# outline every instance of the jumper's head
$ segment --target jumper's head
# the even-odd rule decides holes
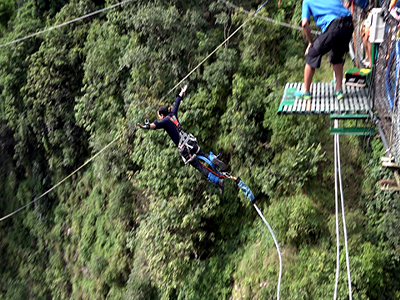
[[[158,113],[158,118],[161,120],[168,115],[169,111],[168,112],[168,107],[164,105],[162,105],[158,108],[157,115]]]

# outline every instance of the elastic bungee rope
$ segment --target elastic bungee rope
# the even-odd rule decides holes
[[[348,281],[349,296],[349,300],[352,300],[352,291],[351,278],[350,265],[349,256],[348,245],[347,230],[345,214],[345,209],[344,198],[342,182],[341,170],[340,153],[340,148],[339,135],[337,138],[337,146],[338,162],[338,166],[339,184],[341,195],[342,220],[343,224],[343,233],[345,245],[346,262]]]
[[[280,296],[280,289],[282,273],[282,258],[278,242],[272,229],[268,222],[266,220],[262,213],[255,203],[255,197],[253,193],[249,187],[242,181],[240,177],[235,177],[230,174],[226,172],[220,172],[212,162],[212,157],[215,156],[211,151],[209,158],[202,156],[197,156],[198,159],[203,161],[210,165],[210,168],[209,168],[200,162],[202,165],[215,175],[219,177],[223,177],[234,180],[243,193],[250,201],[253,205],[257,212],[268,228],[271,234],[275,244],[278,253],[279,259],[279,272],[278,279],[277,296],[277,300],[279,300]]]
[[[280,298],[280,289],[282,274],[282,256],[280,250],[279,245],[272,229],[268,222],[266,220],[262,213],[259,209],[255,203],[253,203],[253,205],[257,212],[268,228],[272,236],[278,253],[279,259],[279,272],[278,279],[277,296],[277,300],[281,299]]]

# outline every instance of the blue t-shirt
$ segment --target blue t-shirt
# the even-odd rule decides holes
[[[166,117],[159,122],[158,121],[154,121],[154,123],[156,127],[155,129],[164,129],[168,134],[176,145],[177,146],[178,146],[180,137],[179,134],[178,130],[175,124],[171,121],[170,117],[175,116],[177,121],[178,119],[178,111],[179,105],[182,99],[183,98],[178,95],[175,101],[174,107],[173,107],[171,111],[168,115],[169,117]]]
[[[310,22],[310,16],[312,15],[317,26],[321,28],[322,32],[325,32],[331,22],[340,17],[351,16],[349,10],[345,8],[340,0],[304,0],[302,7],[302,19],[307,18]]]

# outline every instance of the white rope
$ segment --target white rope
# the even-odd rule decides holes
[[[9,42],[0,45],[0,48],[3,47],[20,42],[25,40],[36,36],[52,30],[65,26],[92,16],[111,9],[115,8],[115,7],[123,5],[127,3],[132,2],[132,0],[127,0],[122,2],[121,2],[90,13],[74,19],[66,22],[40,31]]]
[[[348,282],[349,300],[352,300],[352,295],[351,276],[350,267],[348,246],[347,235],[347,229],[345,215],[345,210],[343,189],[342,182],[341,172],[340,151],[340,146],[339,135],[335,133],[334,140],[334,145],[335,149],[334,153],[335,157],[335,196],[336,218],[337,244],[337,266],[335,282],[334,300],[338,299],[337,298],[337,292],[339,272],[339,263],[340,259],[339,250],[339,231],[338,206],[337,179],[339,182],[339,186],[341,199],[342,219],[343,227],[343,231],[345,246],[346,262]],[[338,121],[339,120],[335,119],[334,124],[335,128],[338,128]]]
[[[341,196],[342,219],[343,225],[343,232],[345,245],[346,261],[348,279],[349,299],[350,300],[352,300],[352,292],[351,279],[350,268],[349,255],[348,248],[347,233],[347,229],[345,215],[345,210],[344,199],[342,182],[341,171],[340,152],[340,148],[339,135],[337,138],[337,150],[338,166],[339,184]]]
[[[338,193],[338,189],[337,176],[338,178],[337,169],[337,150],[336,143],[337,145],[338,134],[334,134],[334,161],[335,183],[335,208],[336,230],[336,239],[337,247],[336,268],[335,282],[334,295],[334,300],[338,299],[337,298],[337,293],[339,276],[340,268],[340,242],[339,221],[339,214]],[[334,128],[338,128],[338,121],[336,118],[334,121]]]
[[[279,245],[271,227],[264,217],[262,213],[259,209],[255,203],[253,203],[254,207],[264,222],[267,226],[273,238],[275,245],[276,246],[279,258],[279,274],[278,279],[277,296],[277,300],[279,300],[280,296],[280,289],[282,273],[282,258],[280,250]]]

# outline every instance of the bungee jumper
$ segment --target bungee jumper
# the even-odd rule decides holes
[[[211,182],[218,186],[221,195],[224,191],[224,178],[232,179],[254,207],[259,215],[267,226],[272,236],[279,255],[279,273],[277,293],[277,300],[279,300],[280,290],[280,285],[282,274],[282,258],[278,242],[271,227],[255,203],[256,197],[248,186],[242,181],[240,177],[234,177],[227,172],[227,166],[210,151],[208,157],[200,148],[195,137],[191,134],[186,133],[179,122],[178,117],[178,109],[183,96],[187,89],[187,85],[185,85],[177,96],[173,107],[170,112],[168,108],[163,105],[159,106],[157,113],[159,121],[156,120],[152,123],[143,125],[137,122],[137,126],[143,129],[164,129],[168,134],[178,148],[179,153],[185,164],[189,163]],[[200,161],[200,160],[207,164],[208,167]]]
[[[159,121],[156,120],[152,123],[143,125],[137,122],[137,126],[143,129],[151,129],[155,130],[160,129],[164,129],[178,148],[179,153],[185,164],[189,164],[199,171],[204,176],[218,187],[221,194],[223,194],[224,188],[224,177],[232,178],[228,173],[224,173],[227,169],[226,165],[211,152],[208,156],[201,150],[197,142],[197,139],[191,134],[184,131],[178,119],[178,109],[182,99],[187,89],[187,85],[185,85],[177,96],[173,108],[169,111],[168,107],[163,105],[159,106],[157,113]],[[210,167],[206,166],[199,161],[199,159],[208,163]]]

